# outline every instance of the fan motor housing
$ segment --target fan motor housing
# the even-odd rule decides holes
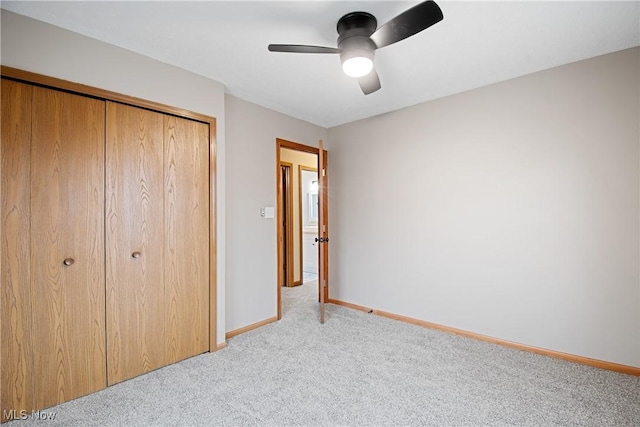
[[[377,29],[377,21],[374,16],[366,12],[353,12],[341,17],[337,24],[337,30],[339,34],[337,42],[338,48],[344,52],[341,56],[353,56],[359,52],[363,52],[372,53],[377,47],[370,38],[371,34]],[[370,56],[368,54],[359,56]]]
[[[366,50],[373,51],[377,48],[375,44],[368,36],[352,36],[342,40],[338,42],[338,48],[344,51],[348,51],[356,49],[361,49]]]

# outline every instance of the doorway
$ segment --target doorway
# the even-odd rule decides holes
[[[320,235],[320,222],[324,221],[322,229],[326,236],[327,224],[326,174],[320,179],[318,174],[320,149],[281,139],[276,139],[277,213],[277,302],[277,318],[281,319],[282,315],[281,288],[305,284],[305,272],[307,278],[318,282],[318,300],[323,302],[328,299],[328,283],[326,279],[328,250],[327,244],[322,245],[318,240]],[[320,287],[320,268],[321,264],[325,273],[323,283]],[[324,159],[326,163],[326,151],[324,151]],[[325,259],[320,262],[321,255]],[[312,270],[315,265],[315,275]]]
[[[319,213],[319,185],[317,168],[304,165],[298,165],[298,182],[300,214],[299,225],[300,223],[300,262],[302,266],[302,282],[305,283],[317,280],[319,279],[318,271],[319,267],[317,238],[319,237],[318,231]]]

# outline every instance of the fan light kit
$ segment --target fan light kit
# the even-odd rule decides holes
[[[338,48],[306,45],[270,44],[268,50],[274,52],[339,54],[343,70],[347,76],[356,78],[365,96],[381,88],[379,77],[373,66],[375,50],[403,40],[443,20],[442,11],[434,1],[425,1],[409,9],[378,28],[376,18],[371,14],[364,12],[353,12],[343,16],[337,23],[337,31],[339,35],[337,42]]]
[[[344,58],[347,55],[341,56],[342,63],[342,67],[345,74],[351,77],[362,77],[370,73],[373,68],[373,56],[372,54],[368,56],[363,53],[356,56],[346,59]]]

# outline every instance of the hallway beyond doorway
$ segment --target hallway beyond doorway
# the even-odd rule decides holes
[[[317,273],[309,272],[305,272],[307,271],[303,272],[303,283],[307,283],[318,279],[318,275]]]

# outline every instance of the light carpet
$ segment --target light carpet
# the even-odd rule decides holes
[[[10,427],[47,426],[213,425],[306,426],[342,425],[359,426],[478,426],[482,425],[581,426],[640,426],[640,378],[589,367],[424,328],[329,304],[326,310],[327,322],[323,325],[318,324],[317,281],[282,290],[283,317],[280,321],[230,339],[227,348],[212,354],[204,354],[124,382],[99,392],[46,410],[55,413],[55,420],[39,421],[32,418],[8,423]]]

